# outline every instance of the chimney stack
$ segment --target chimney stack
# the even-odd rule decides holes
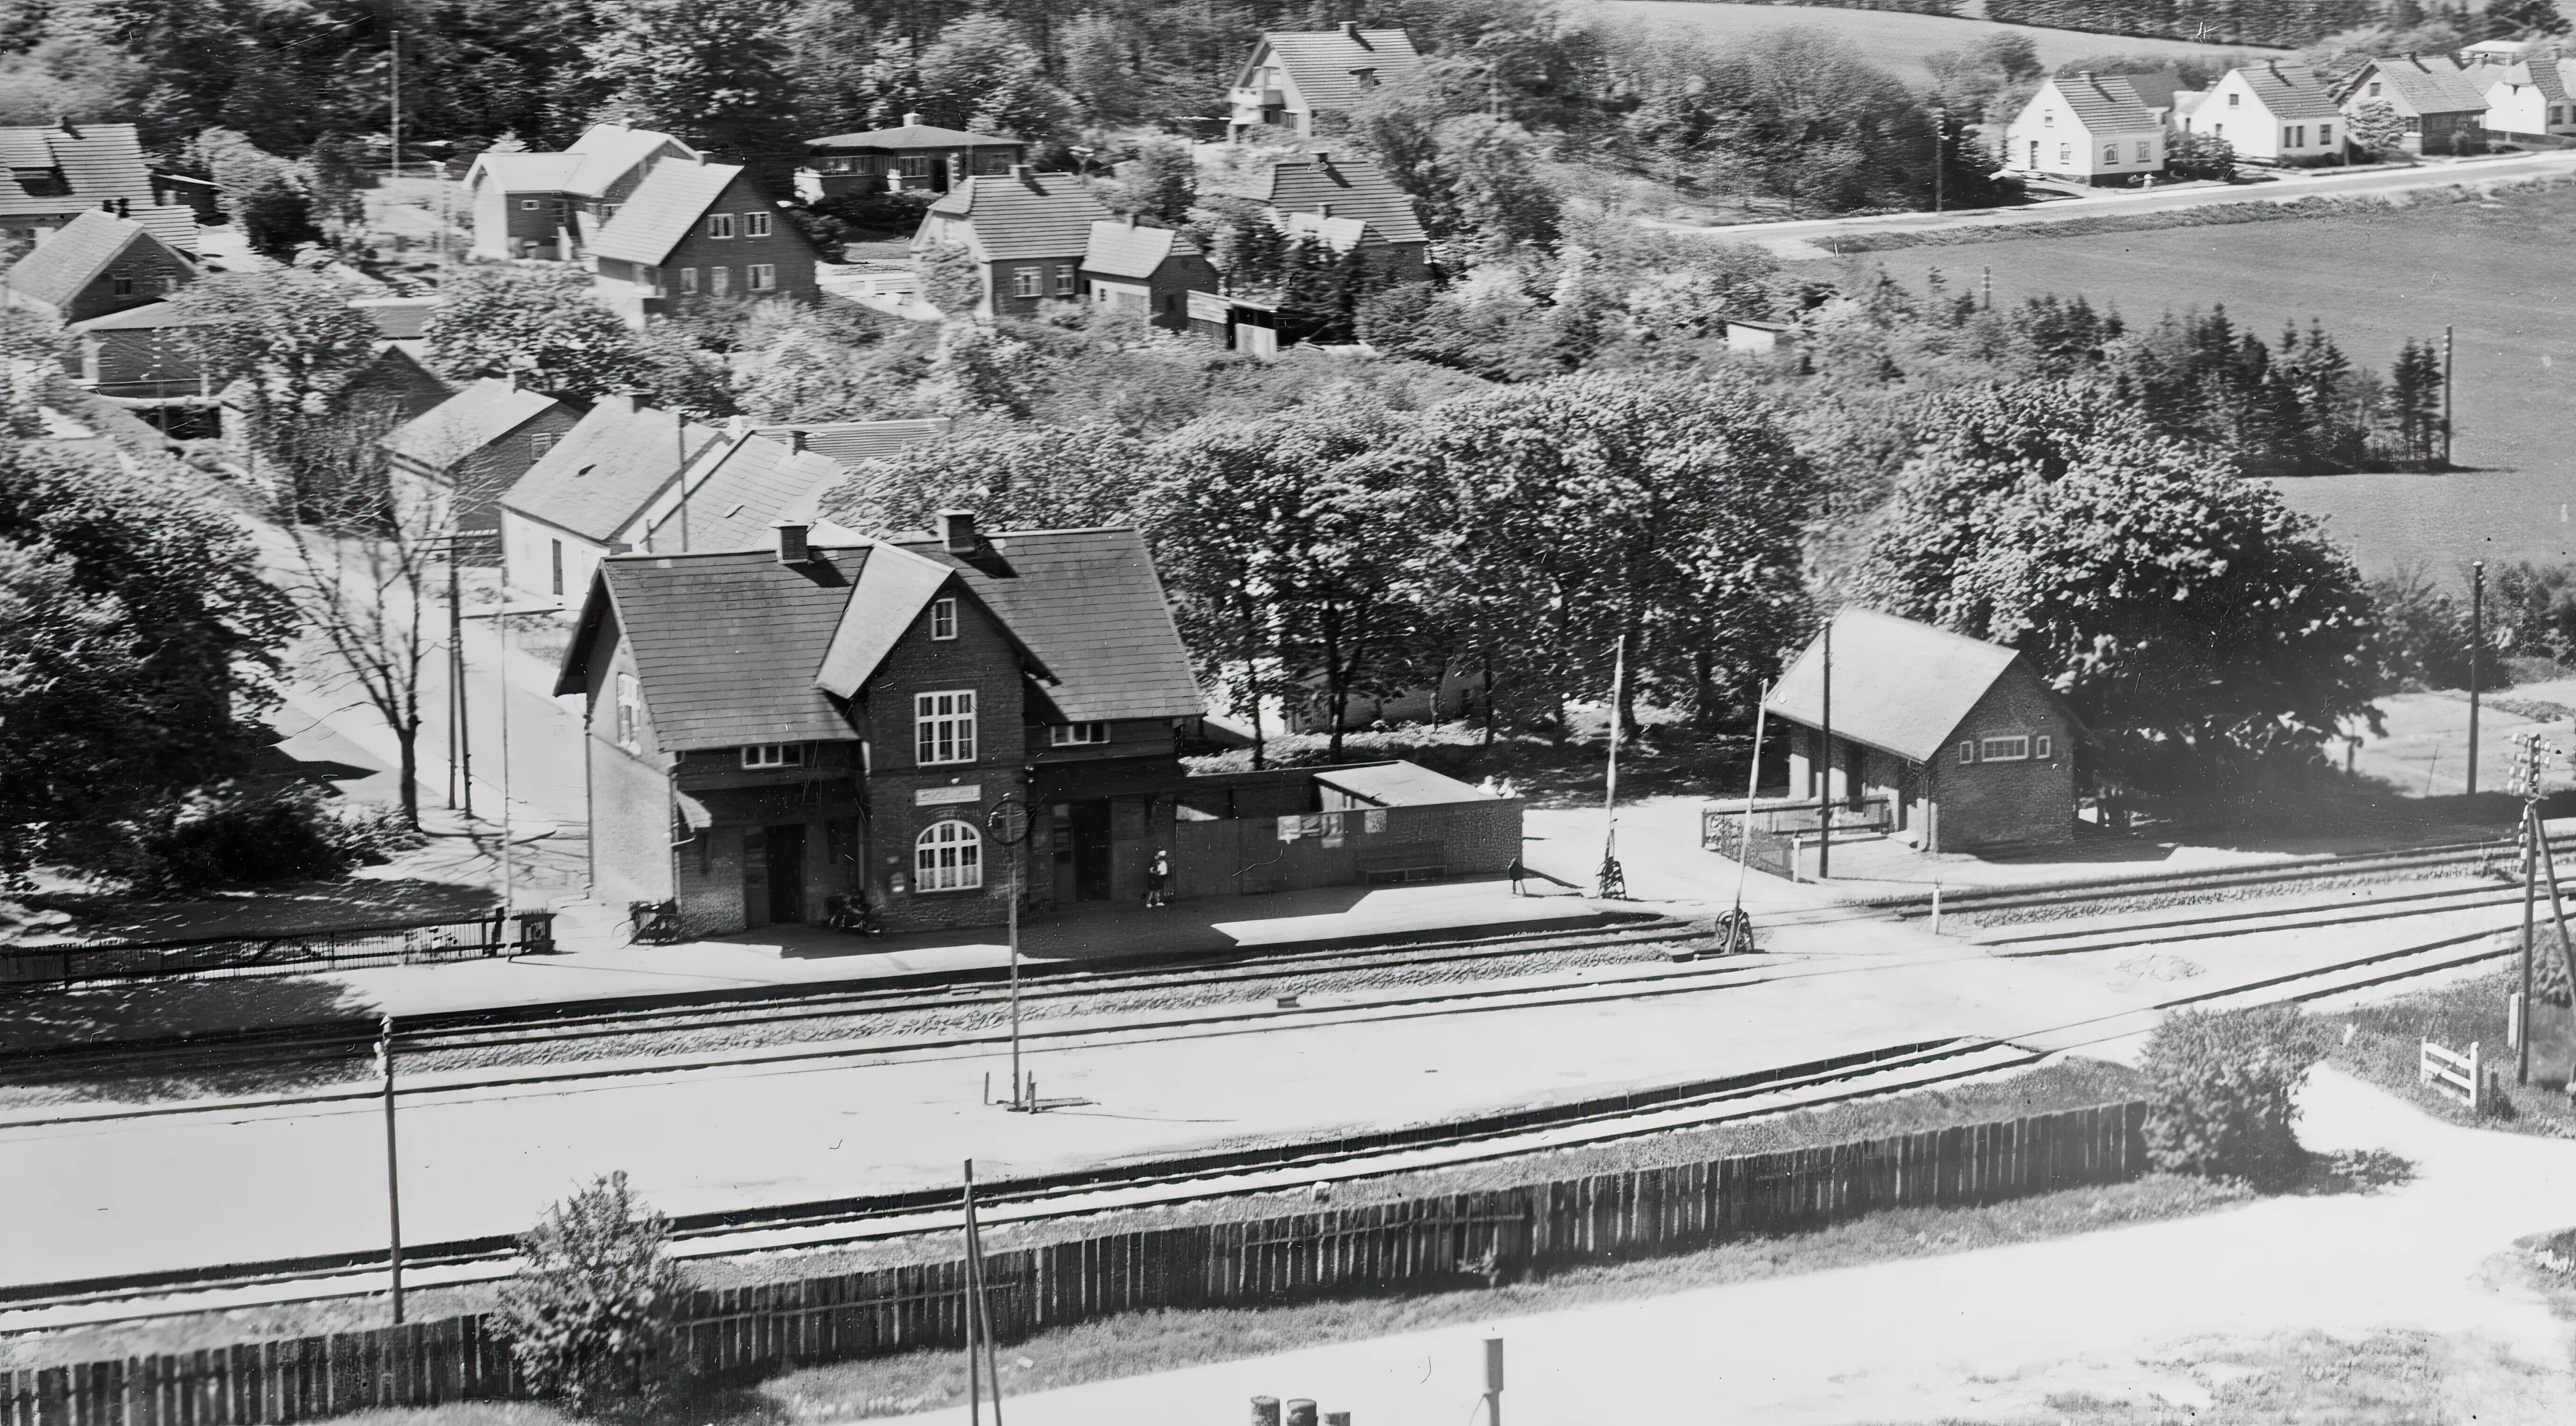
[[[787,434],[790,447],[795,452],[801,454],[807,450],[807,432],[801,427],[790,428]]]
[[[1359,21],[1354,20],[1345,20],[1342,25],[1343,32],[1347,38],[1364,46],[1366,42],[1361,38]]]
[[[921,125],[921,115],[917,112],[906,112],[902,117],[902,127],[917,127]]]
[[[974,512],[962,509],[939,510],[940,534],[945,551],[951,555],[962,556],[971,555],[977,549],[978,539]]]
[[[801,522],[781,521],[774,525],[777,535],[777,561],[783,565],[800,565],[810,562],[811,553],[808,541],[810,525]]]
[[[635,393],[631,389],[604,393],[598,398],[597,406],[614,414],[633,415],[637,409]]]
[[[1018,162],[1010,165],[1010,173],[1012,177],[1026,183],[1031,178],[1031,166],[1024,162]]]

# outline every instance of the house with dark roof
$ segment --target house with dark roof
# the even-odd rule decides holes
[[[628,548],[620,541],[689,464],[723,438],[720,430],[692,423],[684,424],[672,412],[637,406],[631,394],[604,395],[540,456],[499,499],[505,584],[513,593],[536,598],[579,599],[600,560]],[[675,548],[692,548],[687,520],[680,520],[670,531]]]
[[[141,223],[116,217],[101,209],[81,213],[52,232],[0,276],[0,301],[67,325],[158,302],[197,277],[193,257],[169,245]]]
[[[2075,743],[2084,730],[2064,701],[2017,651],[1886,614],[1850,609],[1837,614],[1782,675],[1764,704],[1770,716],[1790,725],[1790,798],[1842,808],[1879,802],[1892,834],[1930,852],[2066,842],[2072,838],[2076,807]]]
[[[2266,165],[2309,166],[2337,162],[2343,158],[2342,113],[2325,84],[2304,64],[2271,60],[2259,65],[2233,68],[2186,106],[2177,106],[2177,126],[2182,132],[2201,133],[2225,140],[2239,159]]]
[[[1187,236],[1170,229],[1140,226],[1132,220],[1093,222],[1078,273],[1080,295],[1098,308],[1129,314],[1173,330],[1190,330],[1189,298],[1191,293],[1212,294],[1219,290],[1218,274],[1201,250]]]
[[[952,425],[951,417],[931,417],[867,421],[791,423],[750,426],[751,433],[786,442],[797,450],[818,453],[846,470],[893,456],[914,443],[946,437]]]
[[[571,401],[520,387],[513,379],[485,378],[474,382],[392,432],[383,440],[397,492],[414,502],[447,504],[455,529],[497,530],[500,497],[577,423],[585,408]]]
[[[1200,194],[1241,198],[1264,205],[1279,228],[1321,243],[1338,254],[1359,250],[1374,271],[1399,280],[1419,278],[1427,272],[1430,242],[1413,200],[1367,158],[1320,147],[1304,152],[1250,152],[1232,146],[1211,146],[1201,151]]]
[[[970,177],[930,206],[912,242],[916,253],[951,244],[963,247],[983,272],[985,316],[1028,315],[1048,301],[1080,300],[1080,267],[1089,250],[1092,225],[1114,217],[1080,176],[1062,173],[1035,173],[1017,164],[1006,175]]]
[[[1012,165],[1027,162],[1027,143],[1013,136],[979,133],[923,124],[918,113],[907,113],[898,127],[806,139],[812,193],[822,198],[896,190],[947,192],[968,176],[1008,174]],[[800,190],[805,188],[804,175],[800,174]]]
[[[816,250],[800,229],[786,221],[760,181],[741,165],[673,161],[658,163],[589,242],[598,297],[632,325],[722,298],[781,298],[807,303],[818,300]]]
[[[2164,126],[2126,77],[2085,72],[2076,77],[2047,79],[2006,129],[2005,161],[2008,168],[2058,180],[2093,185],[2128,183],[2165,168]]]
[[[2481,125],[2492,136],[2515,141],[2547,141],[2576,136],[2576,60],[2555,54],[2473,66],[2465,72],[2471,83],[2482,85],[2487,107]]]
[[[1348,21],[1338,30],[1264,33],[1237,75],[1230,96],[1230,130],[1235,134],[1262,127],[1285,130],[1302,137],[1315,135],[1319,116],[1342,115],[1381,91],[1406,88],[1419,72],[1423,62],[1406,29],[1367,29]]]
[[[2457,63],[2449,57],[2408,55],[2370,60],[2345,82],[2338,103],[2348,122],[2368,106],[2383,105],[2400,119],[2404,129],[2401,147],[2412,154],[2471,153],[2485,151],[2486,91]]]
[[[863,904],[879,926],[898,931],[999,925],[1015,882],[1033,910],[1142,897],[1148,864],[1167,852],[1178,889],[1191,896],[1504,870],[1519,848],[1519,806],[1398,764],[1195,777],[1178,760],[1204,714],[1203,700],[1142,535],[1132,528],[984,532],[966,511],[946,511],[937,533],[814,541],[803,524],[781,523],[764,549],[607,558],[591,584],[555,690],[586,700],[593,896],[641,924],[666,916],[696,936],[821,919]],[[1006,806],[1028,818],[1024,840],[997,838]]]
[[[575,261],[589,229],[606,222],[632,195],[652,167],[663,160],[697,161],[700,152],[673,135],[616,124],[594,125],[563,152],[485,152],[468,171],[466,185],[474,232],[473,252],[489,259],[531,258]]]
[[[784,518],[815,526],[813,511],[822,493],[848,480],[848,471],[832,459],[787,440],[755,432],[738,421],[692,461],[681,479],[657,494],[611,540],[620,549],[656,553],[682,549],[681,524],[687,522],[686,549],[714,551],[764,546],[774,538],[774,527]]]
[[[0,126],[0,169],[0,235],[34,243],[86,212],[102,210],[146,225],[167,245],[193,254],[196,250],[196,216],[191,208],[164,203],[145,160],[134,124],[59,123],[46,126]]]

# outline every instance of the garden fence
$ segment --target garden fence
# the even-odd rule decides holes
[[[0,952],[0,991],[46,988],[88,982],[177,977],[215,978],[291,974],[553,951],[552,912],[521,912],[506,917],[497,911],[475,918],[268,934],[9,948]]]
[[[1756,1154],[1500,1189],[1318,1210],[1243,1222],[1137,1230],[986,1254],[996,1331],[1005,1340],[1096,1317],[1146,1309],[1247,1305],[1366,1290],[1447,1288],[1602,1261],[1679,1252],[1745,1236],[1811,1228],[1885,1209],[1973,1205],[2058,1189],[2124,1181],[2144,1170],[2142,1101],[1813,1148]],[[517,1395],[521,1390],[495,1317],[471,1316],[322,1336],[0,1374],[0,1426],[277,1426],[365,1409]],[[963,1344],[965,1263],[960,1260],[694,1293],[684,1315],[685,1359],[702,1374],[736,1374]]]

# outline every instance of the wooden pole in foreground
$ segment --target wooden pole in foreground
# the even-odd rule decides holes
[[[971,1315],[970,1333],[980,1333],[983,1349],[983,1366],[992,1391],[994,1426],[1003,1426],[1002,1392],[998,1376],[997,1350],[980,1242],[980,1231],[972,1193],[972,1165],[969,1159],[966,1163],[965,1228]],[[970,1350],[970,1376],[976,1364]]]
[[[394,1017],[388,1012],[381,1020],[379,1051],[382,1069],[382,1107],[385,1139],[389,1221],[391,1313],[393,1321],[399,1325],[406,1319],[402,1278],[402,1238],[400,1217],[394,1062]]]
[[[980,1368],[978,1364],[977,1299],[976,1275],[973,1270],[975,1251],[973,1180],[972,1159],[964,1160],[963,1195],[967,1263],[964,1284],[965,1298],[964,1321],[970,1400],[970,1424],[980,1426],[982,1417]]]

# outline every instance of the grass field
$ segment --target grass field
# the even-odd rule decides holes
[[[2456,460],[2471,470],[2452,474],[2368,474],[2278,481],[2291,505],[2322,518],[2370,574],[2413,562],[2443,577],[2464,573],[2468,560],[2576,560],[2576,442],[2569,439],[2568,412],[2576,395],[2576,287],[2567,283],[2566,234],[2576,219],[2576,188],[2561,186],[2466,203],[2428,197],[2417,208],[2265,222],[2059,237],[2025,237],[1890,251],[1865,259],[1916,290],[1936,267],[1960,290],[1990,266],[1998,304],[2051,293],[2112,304],[2134,322],[2151,321],[2167,309],[2220,306],[2273,341],[2286,323],[2319,319],[2355,362],[2385,373],[2405,339],[2440,339],[2446,323],[2456,329]]]
[[[1926,52],[1963,48],[1984,34],[2004,30],[2032,39],[2042,64],[2051,69],[2072,60],[2103,54],[2224,54],[2252,52],[2252,48],[2001,24],[1979,19],[1809,6],[1692,3],[1688,0],[1595,0],[1601,14],[1635,24],[1673,26],[1718,40],[1736,39],[1775,29],[1801,25],[1828,28],[1846,36],[1872,62],[1911,84],[1926,85],[1932,79],[1921,58]]]

